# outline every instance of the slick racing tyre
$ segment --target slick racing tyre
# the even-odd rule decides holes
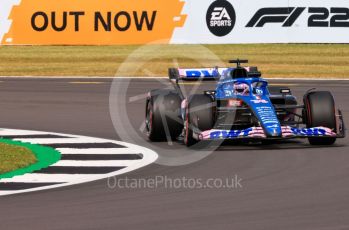
[[[211,96],[202,94],[197,94],[191,96],[187,102],[186,107],[185,119],[184,130],[184,142],[188,147],[198,143],[197,138],[194,138],[193,135],[195,131],[204,131],[212,129],[214,125],[214,115],[213,110],[214,112],[213,100]]]
[[[305,110],[306,124],[308,128],[321,126],[329,128],[336,132],[336,124],[335,105],[333,97],[331,93],[327,91],[314,91],[316,92],[311,92],[305,95],[304,100]],[[336,139],[335,137],[309,137],[308,140],[311,145],[331,145],[335,143]]]
[[[173,90],[160,89],[151,91],[148,96],[146,102],[146,114],[145,118],[147,135],[149,140],[154,141],[158,141],[175,140],[181,133],[183,129],[183,122],[180,115],[181,101],[180,96]]]
[[[170,78],[170,79],[174,79],[175,80],[179,78],[179,72],[177,68],[169,68],[168,73],[168,74]]]

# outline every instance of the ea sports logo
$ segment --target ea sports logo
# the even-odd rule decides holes
[[[208,28],[210,32],[217,36],[224,36],[230,33],[234,27],[236,19],[236,16],[235,11],[231,3],[225,0],[216,0],[216,1],[212,3],[208,9],[206,16],[206,20]]]

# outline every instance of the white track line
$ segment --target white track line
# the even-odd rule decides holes
[[[92,180],[100,175],[94,174],[88,174],[90,175],[82,174],[49,174],[33,173],[31,174],[26,174],[21,176],[17,176],[9,179],[2,179],[1,182],[10,182],[23,183],[21,182],[28,183],[49,183],[53,181],[57,183],[67,183],[71,181],[87,180],[85,179]],[[0,195],[2,194],[0,191]]]
[[[89,137],[81,137],[79,138],[32,138],[34,139],[26,138],[22,138],[24,139],[18,138],[13,139],[16,141],[18,141],[27,142],[35,144],[54,144],[73,143],[105,143],[106,141],[102,139],[93,138]]]
[[[61,160],[51,166],[69,166],[88,167],[104,167],[121,166],[125,166],[127,167],[132,165],[133,164],[137,163],[137,160]]]
[[[102,154],[140,154],[140,152],[135,149],[129,149],[125,150],[124,148],[96,148],[82,149],[64,148],[57,148],[56,150],[60,152],[62,154],[97,154],[95,153]]]
[[[39,131],[22,130],[3,129],[0,129],[0,135],[34,135],[47,134],[47,133]]]

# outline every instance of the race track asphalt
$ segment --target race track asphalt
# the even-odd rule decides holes
[[[166,176],[173,179],[180,178],[200,178],[204,180],[211,178],[230,178],[236,175],[241,179],[242,188],[231,189],[223,188],[190,189],[186,188],[167,188],[163,186],[156,188],[109,188],[106,180],[57,189],[10,196],[0,197],[0,229],[137,229],[308,229],[349,229],[349,157],[348,138],[339,140],[333,147],[312,147],[304,140],[287,142],[264,146],[258,145],[246,146],[242,145],[221,147],[207,157],[192,164],[173,167],[154,164],[126,175],[132,179],[153,178],[157,176]],[[0,127],[19,129],[27,129],[65,133],[113,139],[119,139],[120,133],[115,131],[109,111],[109,93],[112,79],[32,79],[2,78],[0,84]],[[336,99],[337,106],[342,109],[346,123],[349,124],[349,81],[286,81],[274,80],[273,84],[290,86],[296,96],[301,99],[304,92],[309,88],[328,89],[332,91]],[[131,80],[126,98],[131,98],[126,105],[126,111],[136,130],[141,126],[144,114],[144,102],[142,95],[150,89],[164,86],[159,79]],[[191,153],[184,146],[174,142],[172,147],[183,155]],[[156,143],[158,147],[165,148],[161,154],[166,154],[167,143]],[[129,81],[121,78],[120,82]]]

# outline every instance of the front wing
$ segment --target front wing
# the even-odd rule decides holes
[[[201,132],[197,136],[199,140],[224,140],[245,139],[265,139],[269,138],[265,134],[263,128],[259,127],[252,127],[242,130],[224,130],[214,129]],[[282,135],[279,139],[288,138],[294,138],[317,137],[336,137],[340,138],[345,136],[335,133],[331,129],[324,127],[302,128],[298,128],[287,126],[282,126]],[[274,139],[276,137],[271,137]]]
[[[282,132],[282,136],[278,137],[267,137],[262,127],[253,127],[242,130],[227,130],[213,129],[195,133],[194,138],[201,140],[219,140],[254,139],[281,139],[296,138],[319,137],[325,137],[344,138],[346,130],[341,110],[338,110],[336,117],[337,129],[337,133],[332,129],[325,127],[320,126],[320,127],[303,128],[299,128],[288,126],[281,126]]]

